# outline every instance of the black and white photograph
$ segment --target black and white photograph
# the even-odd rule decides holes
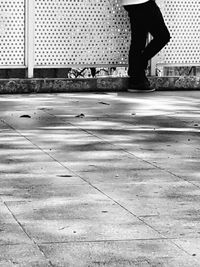
[[[0,267],[200,267],[200,0],[0,0]]]

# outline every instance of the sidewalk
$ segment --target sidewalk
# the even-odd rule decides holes
[[[113,267],[144,267],[149,266],[158,267],[200,267],[200,261],[200,91],[176,91],[159,92],[148,94],[115,93],[99,94],[90,93],[73,94],[0,95],[0,249],[0,267],[14,266],[27,267],[31,266],[94,267],[106,266]]]

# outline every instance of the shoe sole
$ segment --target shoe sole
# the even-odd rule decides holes
[[[128,92],[135,93],[148,93],[153,92],[156,90],[153,88],[151,89],[128,89]]]

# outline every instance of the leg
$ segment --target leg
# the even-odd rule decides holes
[[[169,42],[170,38],[170,34],[166,26],[161,12],[159,8],[155,2],[153,1],[149,1],[147,6],[148,18],[148,33],[149,31],[153,38],[152,40],[147,46],[144,51],[142,56],[143,58],[144,65],[148,66],[147,65],[149,60],[154,56]]]
[[[148,33],[144,23],[143,22],[143,17],[141,16],[140,9],[138,9],[138,5],[130,5],[132,6],[127,6],[126,9],[128,12],[130,18],[131,28],[131,43],[129,53],[129,67],[128,74],[130,78],[130,82],[131,84],[134,80],[134,83],[142,82],[145,78],[145,70],[142,62],[143,58],[143,52],[145,48],[147,39],[147,33]]]

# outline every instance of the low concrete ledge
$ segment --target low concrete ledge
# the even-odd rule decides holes
[[[55,78],[51,78],[41,79],[37,78],[31,79],[0,79],[0,94],[13,94],[36,93],[53,93],[76,92],[89,92],[120,91],[126,91],[128,83],[128,78],[124,77],[106,77],[104,78],[75,79]],[[191,77],[150,77],[149,79],[153,87],[154,87],[158,90],[200,90],[200,77]]]
[[[158,90],[190,90],[199,90],[200,88],[200,77],[192,76],[181,76],[179,77],[151,77],[150,79],[152,86],[156,88]]]

